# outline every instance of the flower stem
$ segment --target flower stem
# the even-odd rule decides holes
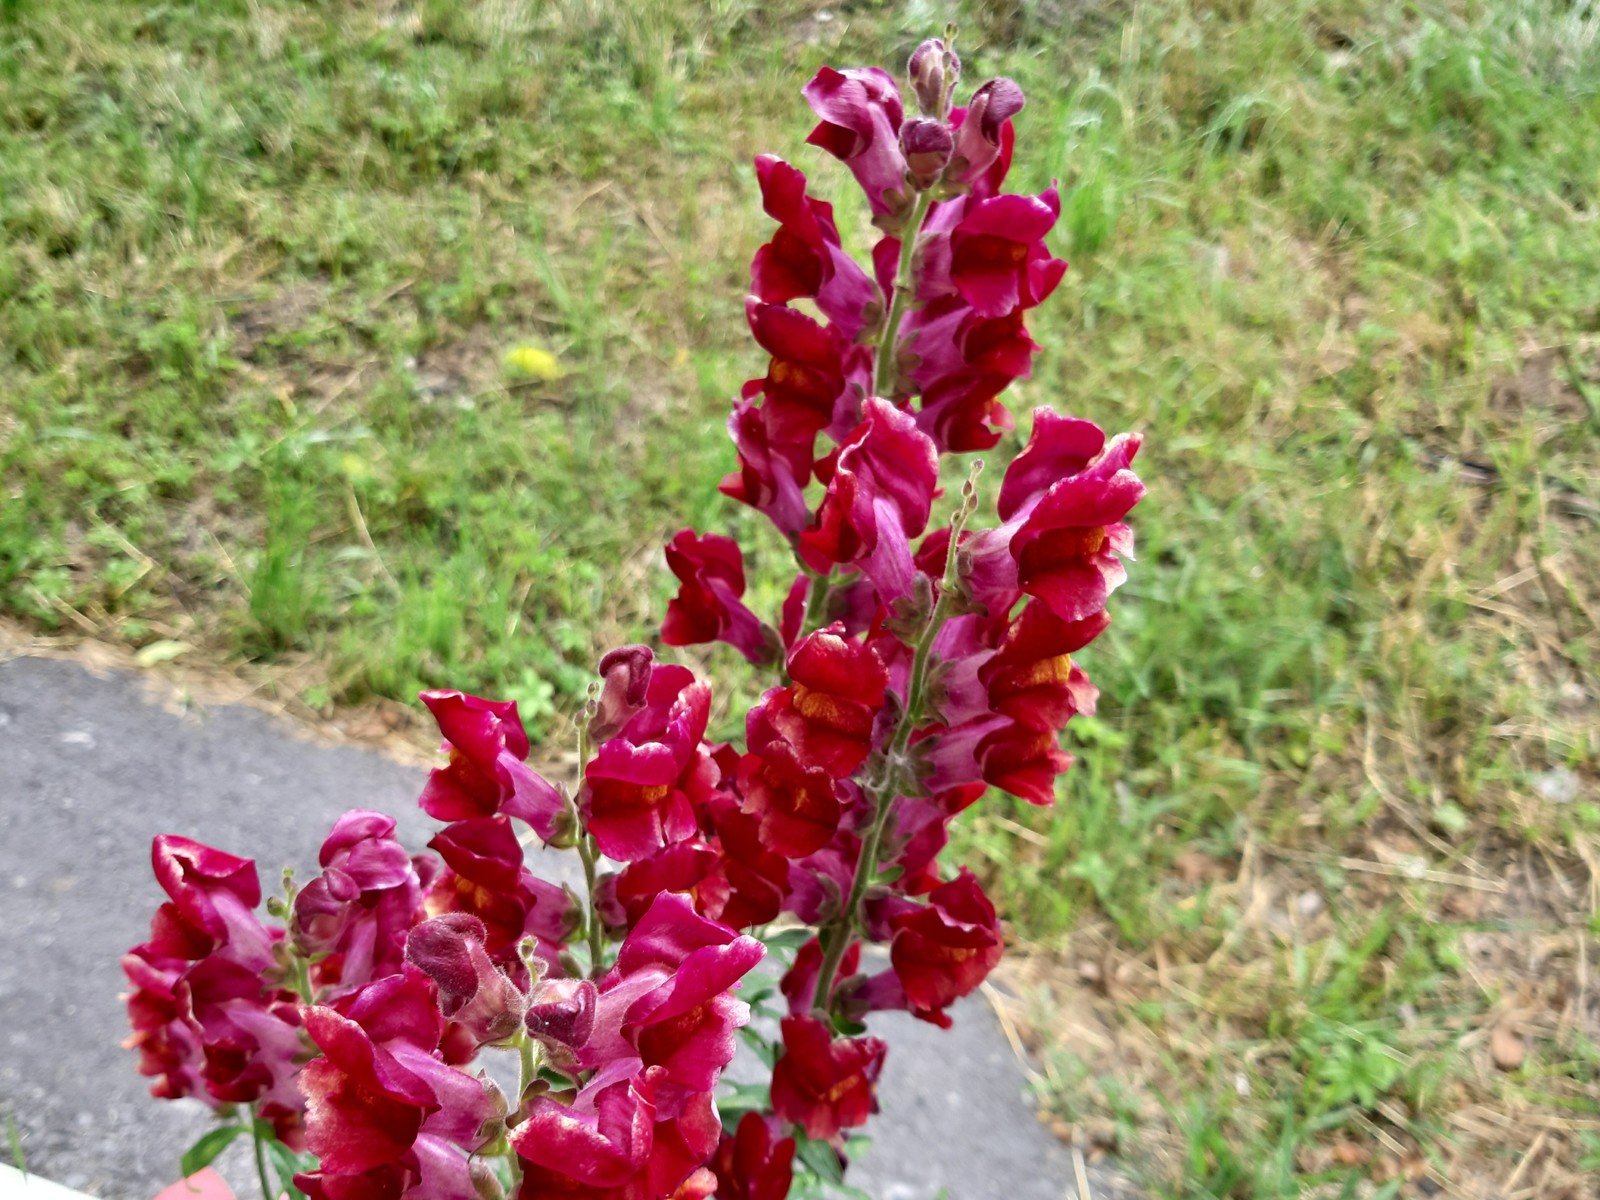
[[[583,864],[589,903],[589,910],[586,920],[586,931],[590,960],[590,977],[598,980],[603,968],[603,933],[597,897],[597,874],[596,870],[597,852],[593,837],[586,832],[581,835],[577,847]]]
[[[275,1196],[268,1179],[264,1150],[264,1142],[260,1132],[260,1125],[255,1104],[251,1103],[248,1107],[251,1120],[251,1131],[253,1143],[255,1165],[263,1200],[275,1200]]]
[[[811,576],[811,585],[801,631],[802,634],[812,632],[821,627],[834,576],[809,572]]]
[[[913,297],[915,286],[913,267],[920,229],[933,201],[932,190],[924,190],[919,193],[901,241],[900,254],[889,313],[882,331],[876,357],[873,385],[873,394],[888,399],[888,389],[894,381],[899,327]]]
[[[839,916],[818,934],[824,951],[813,1004],[814,1008],[829,1009],[836,974],[847,950],[866,888],[878,874],[878,856],[886,824],[898,787],[911,734],[921,719],[934,640],[951,611],[958,587],[957,554],[961,533],[975,506],[975,478],[982,464],[978,461],[963,491],[963,500],[952,519],[950,543],[938,597],[915,647],[905,708],[877,779],[864,789],[875,807],[873,822],[863,843],[848,896]]]
[[[590,978],[599,978],[603,964],[604,933],[598,906],[596,865],[599,848],[582,823],[575,796],[568,801],[572,807],[572,818],[578,830],[577,847],[584,869],[588,910],[585,919],[585,928],[590,958]],[[588,721],[593,715],[593,692],[591,688],[591,698],[578,729],[578,791],[583,787],[583,774],[589,759],[589,736]]]

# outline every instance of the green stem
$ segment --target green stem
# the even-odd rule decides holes
[[[900,255],[889,313],[882,331],[877,351],[873,385],[873,394],[888,399],[888,389],[894,380],[899,327],[913,297],[915,284],[913,265],[920,229],[933,201],[933,191],[926,190],[919,193],[901,241]]]
[[[248,1107],[251,1120],[251,1129],[254,1151],[254,1158],[263,1200],[275,1200],[275,1194],[269,1183],[265,1161],[264,1144],[260,1131],[259,1122],[255,1104],[251,1103]]]
[[[305,1004],[310,1005],[314,1000],[314,995],[309,973],[309,960],[302,955],[294,952],[293,957],[295,972],[295,979],[296,989]]]
[[[597,900],[597,874],[596,870],[597,850],[592,836],[586,832],[581,835],[577,847],[583,864],[589,903],[586,925],[586,932],[590,958],[590,977],[598,980],[603,968],[603,930]]]
[[[880,776],[865,789],[875,808],[873,822],[863,843],[845,905],[833,923],[818,934],[824,953],[812,1006],[826,1010],[830,1007],[835,978],[850,941],[864,893],[878,871],[878,856],[912,732],[921,719],[934,640],[949,614],[957,583],[957,548],[966,519],[970,515],[973,489],[969,482],[964,499],[953,520],[949,547],[938,599],[915,646],[905,709],[884,759]]]
[[[832,585],[832,575],[822,575],[811,573],[812,581],[803,621],[802,634],[811,632],[821,627]]]

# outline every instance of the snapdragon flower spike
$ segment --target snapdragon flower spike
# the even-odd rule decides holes
[[[831,205],[807,195],[807,179],[801,171],[772,155],[759,155],[754,162],[766,213],[780,224],[771,241],[759,249],[751,265],[751,293],[764,304],[783,304],[798,298],[813,299],[822,313],[844,339],[853,342],[882,319],[883,301],[870,276],[842,249]]]
[[[537,938],[537,952],[552,972],[559,972],[560,949],[576,928],[580,918],[571,896],[560,887],[534,876],[525,866],[522,847],[507,818],[499,816],[457,822],[445,828],[428,843],[446,863],[446,869],[430,885],[424,897],[424,909],[430,917],[458,911],[479,918],[485,927],[484,946],[490,957],[520,977],[522,970],[516,946],[525,935]]]
[[[844,1130],[862,1125],[877,1108],[875,1089],[887,1051],[886,1043],[874,1037],[834,1038],[823,1021],[811,1016],[790,1016],[782,1019],[781,1030],[784,1051],[773,1069],[771,1090],[773,1110],[780,1120],[801,1126],[810,1139],[836,1140]]]
[[[717,1149],[721,1128],[710,1094],[698,1094],[673,1118],[663,1118],[657,1109],[656,1094],[667,1073],[659,1067],[640,1070],[638,1060],[621,1060],[598,1072],[568,1104],[545,1095],[532,1099],[526,1119],[509,1132],[510,1145],[523,1161],[520,1200],[657,1200],[680,1196],[708,1197],[712,1181],[702,1178],[687,1194],[680,1191]]]
[[[702,743],[709,715],[711,689],[684,667],[653,666],[644,708],[631,717],[617,736],[599,745],[593,759],[584,766],[585,784],[578,802],[588,831],[606,857],[629,862],[649,857],[668,844],[693,837],[698,828],[699,810],[717,781],[718,771]]]
[[[749,1110],[742,1117],[733,1135],[724,1131],[712,1162],[712,1169],[716,1177],[716,1200],[785,1200],[791,1187],[796,1143],[793,1138],[784,1136],[774,1117]]]
[[[493,1086],[445,1064],[436,1053],[444,1025],[430,980],[407,963],[402,972],[374,982],[331,1006],[316,1005],[306,1009],[306,1030],[323,1055],[304,1066],[301,1078],[307,1101],[307,1145],[320,1160],[318,1171],[296,1175],[294,1183],[315,1200],[355,1200],[359,1197],[386,1196],[434,1200],[475,1196],[468,1156],[500,1133],[505,1103]]]
[[[825,574],[838,564],[857,564],[875,587],[882,604],[910,595],[915,573],[909,541],[925,530],[938,480],[937,450],[932,440],[917,427],[914,416],[875,396],[866,402],[861,423],[842,444],[813,527],[800,534],[799,553],[813,569]]]
[[[824,66],[804,88],[803,95],[821,120],[806,140],[840,159],[851,170],[867,198],[876,225],[891,233],[901,228],[911,208],[913,200],[906,185],[906,164],[899,147],[899,132],[903,117],[903,102],[893,77],[879,68],[837,70]]]
[[[378,812],[352,810],[339,817],[318,853],[323,872],[295,895],[293,938],[302,953],[323,958],[317,965],[319,982],[349,988],[398,971],[408,930],[416,919],[421,899],[421,882],[411,857],[394,836],[395,820]]]
[[[760,665],[772,661],[779,651],[777,635],[742,603],[745,581],[742,552],[734,539],[714,534],[699,535],[683,529],[669,543],[665,552],[669,568],[681,583],[678,595],[670,601],[661,628],[662,641],[671,646],[695,645],[721,640],[735,647],[753,664]]]
[[[418,802],[425,812],[441,821],[452,821],[503,814],[524,821],[546,842],[553,837],[564,806],[560,792],[525,764],[531,748],[513,701],[496,702],[454,691],[425,691],[419,696],[433,715],[450,752],[449,765],[433,770]]]
[[[623,940],[615,965],[600,984],[593,1033],[579,1052],[579,1062],[585,1069],[602,1069],[607,1063],[636,1056],[648,1068],[662,1068],[653,1102],[663,1115],[676,1115],[693,1095],[710,1092],[735,1052],[737,1030],[749,1021],[749,1006],[731,996],[731,989],[764,955],[763,943],[698,915],[686,896],[663,893]]]

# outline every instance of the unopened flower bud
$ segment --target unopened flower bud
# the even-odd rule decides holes
[[[948,114],[948,101],[960,74],[960,62],[954,51],[941,38],[931,38],[924,41],[911,55],[908,65],[908,76],[922,113],[943,120]]]
[[[608,652],[600,661],[599,672],[604,682],[594,703],[595,709],[589,720],[589,737],[597,744],[616,736],[629,719],[644,706],[651,675],[653,652],[644,645],[629,645]]]
[[[528,998],[489,958],[484,949],[485,925],[477,917],[462,913],[448,913],[422,922],[411,930],[406,939],[405,958],[432,978],[438,988],[440,1008],[444,1015],[466,1029],[482,1044],[500,1042],[514,1035],[522,1024]]]
[[[974,93],[964,119],[955,134],[955,167],[951,170],[958,183],[970,183],[989,168],[999,155],[1001,131],[1004,123],[1023,109],[1026,100],[1020,86],[1008,78],[1000,77],[986,82]]]
[[[597,987],[590,980],[565,978],[545,981],[535,989],[526,1012],[525,1022],[528,1033],[542,1043],[556,1062],[568,1062],[587,1044],[594,1029],[598,999]]]
[[[951,131],[943,121],[920,117],[908,120],[900,130],[900,143],[912,182],[920,190],[925,190],[937,182],[951,156],[954,140]]]

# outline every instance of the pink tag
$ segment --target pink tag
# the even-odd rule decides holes
[[[153,1200],[236,1200],[227,1184],[215,1171],[208,1167],[185,1179],[173,1184],[162,1190]]]

